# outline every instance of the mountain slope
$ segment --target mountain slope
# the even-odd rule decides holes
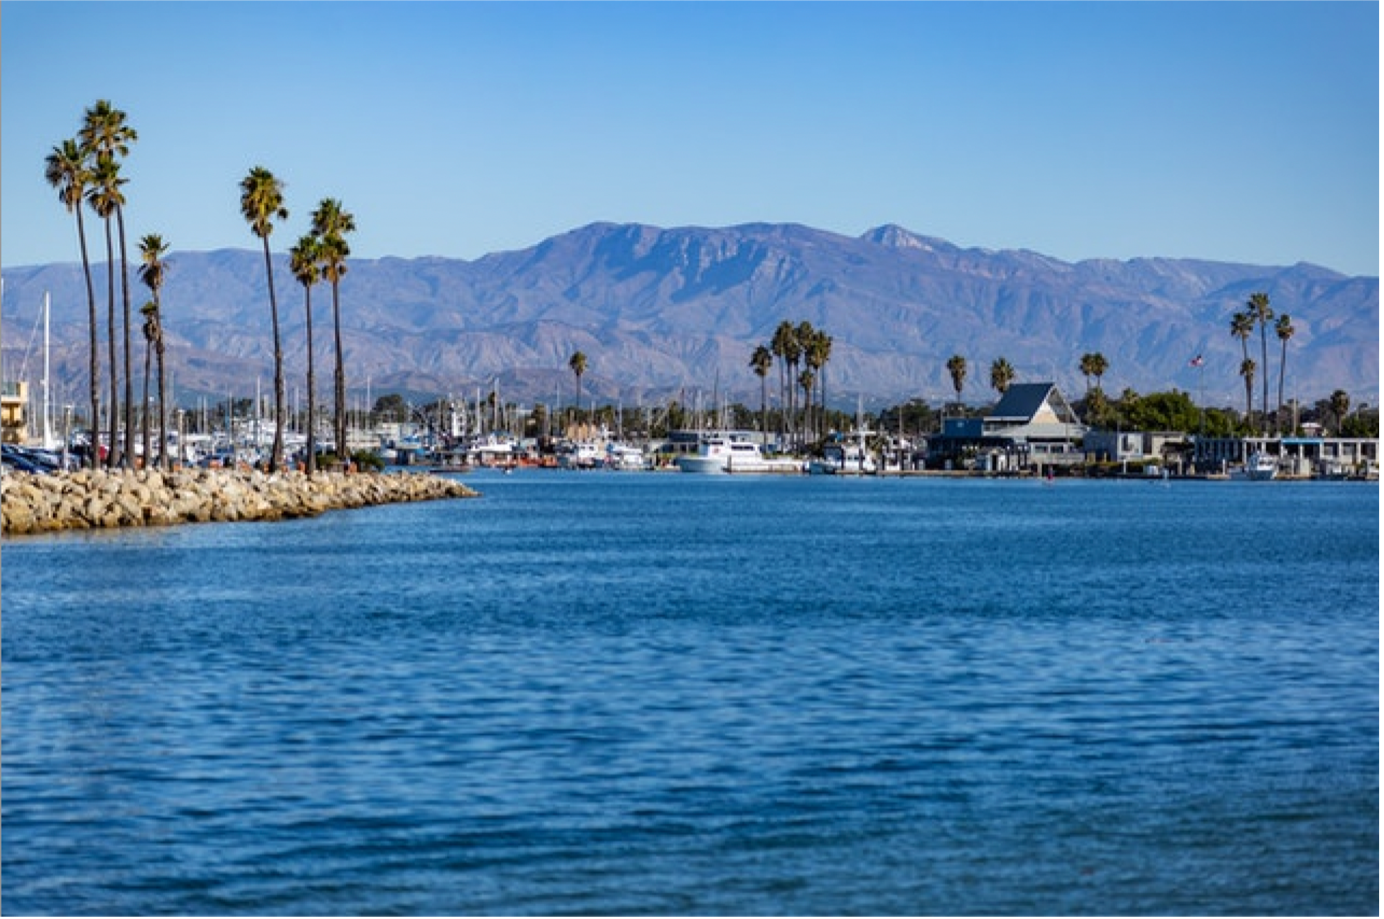
[[[657,227],[598,223],[558,235],[525,250],[491,254],[471,262],[441,258],[353,260],[341,287],[350,387],[467,394],[499,377],[505,399],[552,401],[571,398],[570,354],[582,349],[590,361],[582,388],[597,398],[633,401],[711,387],[757,403],[760,383],[748,368],[750,354],[783,320],[808,321],[834,337],[827,377],[828,397],[853,406],[858,393],[872,400],[920,397],[936,401],[953,394],[945,360],[958,352],[970,362],[966,400],[989,401],[988,366],[997,356],[1008,358],[1022,380],[1053,380],[1077,394],[1085,387],[1076,366],[1082,353],[1100,350],[1111,364],[1103,383],[1108,391],[1180,388],[1222,404],[1242,405],[1241,344],[1229,334],[1229,318],[1255,291],[1266,290],[1276,311],[1291,313],[1297,331],[1289,346],[1287,394],[1315,400],[1340,387],[1373,403],[1378,386],[1378,279],[1346,277],[1316,266],[1267,267],[1183,259],[1092,260],[1069,264],[1034,252],[965,249],[891,225],[853,238],[797,225],[754,224],[721,229]],[[253,251],[174,252],[163,297],[170,354],[179,391],[245,395],[272,373],[266,289],[261,256]],[[86,306],[79,264],[7,270],[4,296],[6,373],[19,363],[43,290],[52,291],[56,376],[79,402]],[[303,370],[303,295],[280,254],[275,272],[291,389]],[[314,313],[324,361],[329,357],[330,287],[314,288]],[[1271,389],[1277,389],[1279,342],[1269,331]],[[1206,356],[1204,378],[1187,366],[1197,352]],[[97,267],[98,305],[104,310],[104,267]],[[1259,361],[1257,333],[1249,352]]]

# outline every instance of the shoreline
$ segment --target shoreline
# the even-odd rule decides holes
[[[480,494],[460,482],[428,474],[318,472],[311,478],[298,470],[268,474],[257,470],[198,469],[173,470],[84,470],[46,475],[7,472],[0,483],[0,532],[4,537],[82,530],[174,525],[211,522],[274,521],[316,516],[328,511],[409,502],[476,497]]]

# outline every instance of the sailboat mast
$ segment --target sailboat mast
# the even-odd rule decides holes
[[[50,307],[50,294],[45,290],[43,311],[44,331],[43,405],[42,409],[43,419],[43,448],[50,449],[56,446],[53,432],[51,415],[50,378],[50,325],[49,321]]]

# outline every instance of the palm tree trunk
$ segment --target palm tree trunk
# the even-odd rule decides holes
[[[131,335],[130,290],[125,229],[123,221],[123,207],[117,206],[115,210],[120,243],[123,309],[123,340],[125,407],[125,425],[127,446],[124,464],[128,469],[133,463],[130,455],[129,443],[135,429],[131,365]],[[147,468],[149,462],[147,444],[143,461]],[[147,416],[147,391],[146,393],[145,413]]]
[[[1266,321],[1260,321],[1261,336],[1261,356],[1263,363],[1263,372],[1261,380],[1262,394],[1263,426],[1264,435],[1269,436],[1269,420],[1267,411],[1268,405],[1268,377]]]
[[[146,469],[153,467],[150,433],[150,422],[148,409],[149,399],[149,384],[151,365],[152,347],[150,342],[146,340],[146,347],[144,359],[142,398],[143,415],[142,432],[143,463]]]
[[[1282,428],[1284,398],[1283,397],[1285,373],[1286,371],[1286,357],[1287,339],[1282,339],[1282,348],[1280,362],[1280,371],[1278,385],[1278,391],[1276,419],[1280,432]]]
[[[347,423],[345,411],[345,394],[344,361],[341,333],[339,303],[339,280],[334,279],[332,283],[335,354],[334,388],[336,423],[337,454],[340,460],[349,464],[350,457],[347,445]]]
[[[159,461],[160,468],[167,469],[169,465],[168,454],[168,435],[165,378],[165,347],[162,324],[160,320],[155,343],[157,362],[157,376],[159,411],[159,422],[160,438]],[[182,446],[180,441],[179,448],[181,456]]]
[[[108,407],[109,431],[110,444],[107,459],[107,468],[114,468],[123,461],[123,452],[120,448],[118,435],[119,407],[117,344],[117,330],[115,308],[115,272],[113,241],[110,217],[105,218],[107,257],[108,293],[108,331],[109,379],[110,403]]]
[[[75,209],[89,309],[89,329],[90,337],[89,364],[90,430],[91,434],[90,455],[88,459],[89,466],[94,469],[99,463],[100,393],[100,370],[98,332],[98,322],[93,281],[80,201]]]
[[[307,313],[307,476],[311,477],[317,470],[317,375],[313,368],[313,288],[309,285],[303,284],[303,303]]]
[[[274,365],[274,388],[275,410],[274,431],[269,468],[270,473],[278,471],[283,464],[283,452],[285,385],[284,385],[282,352],[276,300],[268,235],[262,237],[270,300]]]

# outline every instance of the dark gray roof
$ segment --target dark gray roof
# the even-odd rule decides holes
[[[1052,382],[1012,384],[987,416],[989,420],[1011,420],[1017,423],[1030,422],[1046,401],[1062,421],[1075,424],[1077,419],[1065,400]]]

